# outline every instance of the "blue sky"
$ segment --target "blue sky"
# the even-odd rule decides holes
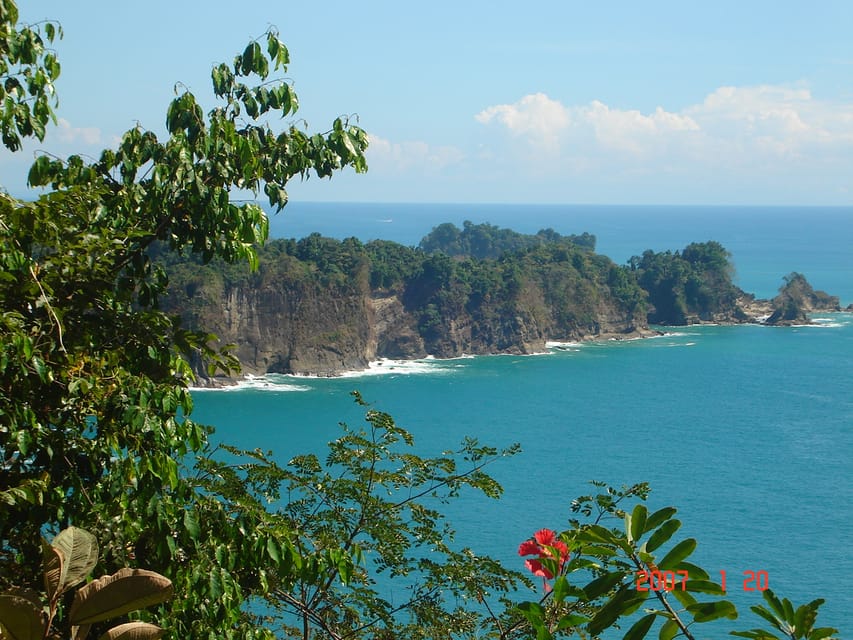
[[[14,194],[23,194],[26,170],[37,149],[64,157],[72,153],[96,155],[136,123],[162,134],[165,111],[177,81],[187,85],[206,105],[213,106],[208,72],[213,64],[230,59],[271,25],[277,26],[293,60],[287,74],[300,98],[300,116],[312,131],[325,131],[337,115],[356,114],[371,138],[368,175],[346,172],[329,180],[290,183],[291,199],[322,201],[597,203],[606,204],[853,204],[853,3],[843,0],[808,3],[791,1],[643,2],[429,2],[245,2],[154,0],[145,3],[43,0],[20,3],[22,20],[56,19],[62,23],[66,37],[56,46],[64,69],[58,84],[61,122],[42,144],[32,144],[16,156],[0,151],[1,183]]]

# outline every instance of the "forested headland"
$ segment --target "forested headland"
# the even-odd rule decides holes
[[[837,308],[839,302],[827,296],[807,305],[801,296],[788,296],[783,304],[788,311],[776,313],[773,301],[757,301],[734,284],[732,257],[719,242],[692,243],[681,250],[660,252],[646,251],[622,266],[595,252],[594,234],[563,235],[549,228],[532,235],[467,220],[461,229],[448,222],[437,226],[415,248],[384,240],[331,239],[314,234],[302,239],[274,239],[258,249],[259,268],[188,259],[154,250],[155,257],[165,265],[170,282],[163,308],[182,316],[188,327],[207,327],[227,343],[231,343],[246,372],[327,375],[365,368],[370,361],[383,358],[457,357],[465,354],[542,353],[548,341],[633,338],[654,334],[649,325],[681,325],[703,322],[806,322],[805,314],[814,308]]]

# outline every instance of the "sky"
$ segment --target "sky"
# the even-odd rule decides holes
[[[61,63],[59,121],[43,142],[29,144],[18,154],[0,150],[0,184],[15,195],[26,195],[26,173],[35,153],[98,155],[137,123],[164,136],[165,111],[177,85],[188,87],[208,109],[215,105],[210,86],[210,68],[242,51],[248,42],[275,26],[290,51],[291,63],[285,76],[298,94],[301,108],[293,119],[313,133],[327,131],[336,116],[349,115],[370,134],[367,175],[347,170],[329,180],[292,181],[287,187],[292,201],[631,204],[853,205],[853,2],[776,0],[611,2],[462,0],[409,3],[398,0],[234,2],[184,0],[133,2],[94,0],[20,0],[22,21],[59,20],[66,35],[56,46]]]

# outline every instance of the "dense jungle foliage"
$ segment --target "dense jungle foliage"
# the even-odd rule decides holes
[[[474,310],[486,303],[497,309],[516,300],[531,284],[545,292],[544,303],[556,313],[559,324],[594,327],[603,290],[614,297],[622,311],[656,324],[677,325],[718,317],[738,318],[737,300],[744,293],[732,283],[734,271],[730,254],[717,242],[692,243],[680,251],[655,252],[648,250],[621,266],[594,252],[595,237],[588,233],[566,236],[549,229],[533,234],[523,234],[486,223],[475,224],[467,220],[461,230],[450,222],[435,227],[415,248],[380,239],[364,243],[353,237],[341,241],[314,234],[302,239],[276,239],[258,249],[260,272],[253,272],[245,265],[231,265],[219,260],[204,266],[199,259],[187,261],[172,253],[154,252],[166,265],[172,281],[172,307],[179,310],[192,307],[192,292],[204,287],[249,285],[260,280],[262,273],[275,273],[284,281],[311,281],[320,286],[357,286],[367,272],[371,289],[404,293],[407,306],[419,313],[424,330],[442,323],[444,318],[457,316],[460,309]]]

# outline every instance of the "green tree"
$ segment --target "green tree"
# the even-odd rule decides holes
[[[253,637],[259,632],[239,606],[250,594],[264,592],[268,574],[286,574],[294,562],[289,531],[259,506],[261,489],[248,483],[212,483],[206,475],[215,463],[193,458],[206,452],[209,429],[189,419],[192,410],[190,358],[197,356],[227,370],[238,363],[210,348],[211,335],[185,329],[156,305],[168,282],[164,272],[148,255],[155,242],[211,260],[257,262],[256,246],[267,238],[267,219],[258,203],[231,201],[234,189],[265,194],[271,206],[281,208],[287,201],[285,185],[294,176],[328,176],[346,166],[365,171],[366,134],[341,118],[324,134],[309,134],[294,125],[279,133],[266,122],[296,113],[297,99],[288,83],[269,74],[286,72],[290,54],[273,31],[212,72],[213,89],[220,103],[206,113],[189,91],[181,90],[166,111],[167,139],[138,127],[126,132],[116,150],[105,150],[97,160],[37,158],[28,175],[31,186],[50,185],[52,189],[32,203],[0,195],[0,545],[0,586],[37,586],[40,576],[41,534],[73,524],[98,532],[101,548],[101,572],[139,562],[168,576],[182,595],[162,611],[176,637]],[[18,26],[16,4],[4,0],[0,17],[0,66],[4,79],[3,143],[11,150],[19,149],[21,136],[44,137],[44,122],[52,116],[53,84],[60,69],[35,27]],[[41,27],[50,42],[59,31],[49,22]]]
[[[649,321],[662,324],[684,325],[696,318],[707,320],[717,317],[736,318],[741,316],[742,312],[738,306],[738,298],[744,294],[732,281],[734,270],[729,252],[718,242],[711,241],[703,243],[691,243],[682,251],[654,252],[648,249],[640,256],[633,256],[628,263],[639,284],[646,292],[651,306],[648,317]]]
[[[294,582],[277,586],[267,601],[282,615],[286,637],[311,638],[442,638],[469,637],[483,626],[485,612],[478,603],[489,597],[496,605],[517,587],[530,584],[525,577],[468,548],[454,549],[454,532],[440,511],[441,506],[467,488],[498,499],[503,488],[483,470],[489,463],[518,451],[517,444],[501,451],[467,438],[456,452],[446,452],[432,458],[416,455],[413,436],[385,413],[368,407],[364,427],[356,430],[342,424],[343,434],[331,443],[324,462],[315,454],[295,456],[282,468],[263,455],[242,468],[247,474],[265,477],[287,501],[281,506],[281,516],[294,533],[300,557],[323,557],[325,571],[307,563],[298,571]],[[377,587],[377,579],[407,585],[392,603],[385,588]],[[355,392],[356,403],[368,406]]]

